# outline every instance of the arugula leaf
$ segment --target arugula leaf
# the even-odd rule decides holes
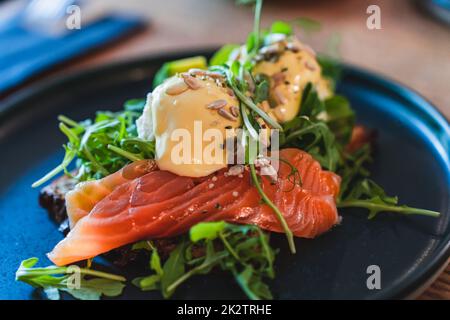
[[[80,288],[60,288],[60,290],[65,291],[72,295],[74,297],[81,300],[99,300],[102,295],[110,297],[114,297],[121,294],[125,285],[124,283],[107,279],[96,278],[94,279],[88,279],[90,280],[81,279]]]
[[[34,287],[43,289],[49,299],[56,300],[60,299],[59,291],[63,291],[67,292],[78,299],[87,300],[98,300],[103,295],[112,297],[120,295],[124,287],[126,279],[120,276],[90,269],[76,267],[76,269],[73,269],[74,266],[64,267],[51,266],[43,268],[33,268],[38,262],[38,258],[30,258],[23,261],[16,272],[16,281],[22,281]],[[79,272],[79,286],[73,284],[74,272]],[[86,280],[86,276],[92,277]]]
[[[211,66],[218,65],[222,65],[226,64],[229,60],[230,58],[230,54],[240,46],[236,44],[227,44],[223,46],[220,49],[214,53],[209,62],[210,67]]]
[[[356,184],[358,180],[363,179],[369,177],[370,173],[365,166],[372,161],[371,152],[371,148],[369,144],[365,144],[364,146],[352,153],[344,152],[341,155],[341,163],[339,167],[336,172],[341,176],[342,180],[341,180],[339,200],[346,197],[352,192],[352,186]]]
[[[164,264],[163,269],[163,275],[161,278],[161,290],[164,297],[167,298],[171,296],[174,291],[173,289],[169,290],[170,285],[183,275],[185,272],[185,254],[186,242],[182,241],[171,253],[168,259]]]
[[[439,217],[441,213],[434,211],[410,207],[405,205],[398,205],[398,197],[393,197],[386,195],[385,191],[377,184],[373,181],[369,179],[361,179],[353,189],[348,198],[343,200],[338,203],[338,208],[348,208],[350,207],[365,208],[369,210],[369,214],[368,218],[371,219],[375,218],[378,213],[383,212],[399,213],[409,215],[424,215],[434,217]]]
[[[65,116],[59,116],[60,124],[60,130],[66,135],[68,142],[65,146],[66,152],[62,163],[31,186],[36,187],[41,185],[63,171],[69,176],[68,168],[75,158],[77,158],[76,165],[77,173],[75,178],[81,181],[99,179],[119,170],[131,161],[154,158],[155,150],[154,141],[145,141],[138,138],[135,122],[141,113],[145,104],[145,99],[133,99],[126,102],[124,106],[124,111],[118,112],[111,112],[107,111],[97,112],[95,119],[77,122]]]
[[[263,74],[257,74],[255,78],[256,86],[254,95],[254,99],[255,103],[259,103],[265,100],[269,100],[270,82],[269,77]]]
[[[314,86],[309,82],[303,91],[300,111],[299,115],[308,117],[312,120],[317,120],[318,115],[326,111],[325,106],[323,102],[320,98]]]
[[[338,200],[337,206],[340,208],[346,208],[355,207],[369,209],[369,219],[374,219],[379,212],[388,212],[412,215],[416,214],[437,217],[441,214],[434,211],[410,207],[405,205],[398,205],[398,197],[388,196],[382,187],[369,178],[370,173],[365,166],[372,161],[370,145],[367,144],[352,154],[345,152],[342,153],[342,162],[337,172],[342,178],[340,194]]]
[[[124,109],[127,111],[142,113],[146,104],[146,100],[144,99],[129,99],[131,100],[127,100],[124,105]]]
[[[246,294],[249,298],[253,300],[268,299],[273,299],[273,297],[268,286],[263,282],[261,280],[259,276],[255,271],[251,265],[247,265],[241,273],[234,272],[235,277],[237,282],[241,288]]]
[[[193,243],[197,242],[201,240],[206,240],[206,239],[210,240],[215,239],[218,237],[219,233],[223,231],[226,227],[226,223],[224,221],[220,221],[218,222],[211,222],[206,224],[204,223],[200,223],[194,226],[190,229],[190,238]]]
[[[338,60],[327,55],[321,54],[320,53],[317,57],[318,62],[321,67],[321,71],[322,75],[323,76],[327,78],[332,82],[333,88],[334,88],[340,79],[342,74],[342,66]]]
[[[209,273],[213,268],[217,267],[234,275],[238,284],[251,299],[272,298],[270,291],[264,282],[264,278],[274,278],[273,264],[275,253],[268,243],[268,236],[257,227],[249,225],[233,225],[221,221],[217,222],[203,222],[191,227],[189,238],[182,241],[170,255],[163,267],[163,272],[161,276],[155,273],[145,277],[141,277],[133,280],[133,284],[144,290],[160,290],[165,298],[171,296],[178,287],[193,276]],[[137,247],[144,248],[148,246],[138,245]],[[198,252],[205,253],[199,257]],[[151,267],[154,271],[158,268]]]
[[[161,279],[164,273],[163,269],[161,265],[161,260],[157,250],[150,241],[143,241],[136,243],[132,246],[132,250],[138,250],[142,249],[147,250],[152,252],[150,257],[149,266],[151,270],[155,271],[155,274],[150,275],[145,277],[140,277],[133,279],[132,283],[143,291],[160,290],[160,285]]]
[[[288,147],[294,147],[305,151],[311,154],[321,165],[323,167],[331,171],[335,171],[340,160],[339,148],[335,140],[335,136],[325,122],[321,121],[311,121],[307,116],[302,116],[294,119],[287,123],[284,127],[284,132],[280,136],[280,144],[283,148]]]
[[[276,22],[272,23],[270,30],[271,33],[277,33],[281,34],[290,35],[293,33],[292,27],[290,24],[283,21],[274,21]]]
[[[349,101],[344,97],[339,95],[335,95],[325,100],[324,104],[326,113],[323,113],[323,119],[328,125],[330,129],[334,134],[337,142],[342,145],[346,145],[350,140],[355,122],[355,112],[351,109]]]

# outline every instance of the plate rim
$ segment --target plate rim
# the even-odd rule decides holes
[[[196,55],[210,56],[217,48],[206,47],[202,48],[165,51],[154,54],[136,57],[124,60],[107,63],[96,66],[90,66],[46,78],[15,93],[0,103],[0,127],[11,117],[18,113],[26,112],[28,101],[64,85],[100,74],[110,72],[117,72],[122,69],[127,70],[153,64]],[[410,87],[379,73],[368,70],[348,64],[342,62],[343,70],[343,77],[359,78],[368,83],[375,84],[385,91],[411,103],[427,114],[446,134],[447,142],[450,141],[450,122],[434,104]],[[435,253],[422,267],[411,274],[407,283],[402,282],[396,287],[392,288],[387,292],[381,292],[373,296],[377,299],[401,299],[413,297],[443,266],[450,258],[450,233],[449,231]],[[0,140],[2,135],[0,130]]]

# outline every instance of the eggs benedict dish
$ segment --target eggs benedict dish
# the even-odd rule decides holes
[[[250,299],[269,299],[273,297],[265,281],[275,277],[274,261],[277,251],[271,247],[269,234],[281,234],[287,241],[286,248],[293,254],[297,253],[295,238],[313,239],[342,223],[340,208],[360,208],[368,210],[371,218],[384,211],[402,214],[418,214],[437,217],[439,212],[398,205],[396,197],[388,196],[380,186],[370,179],[366,165],[370,158],[372,136],[365,127],[355,126],[355,114],[345,97],[336,95],[330,67],[340,68],[335,61],[318,59],[314,51],[295,37],[291,24],[277,21],[266,31],[258,27],[262,1],[256,0],[255,28],[244,45],[227,45],[217,51],[207,63],[206,57],[194,57],[168,62],[155,74],[153,88],[146,98],[127,101],[120,112],[99,111],[92,120],[78,122],[63,116],[59,117],[61,131],[68,138],[62,163],[32,185],[38,187],[62,171],[65,175],[42,190],[39,203],[64,223],[65,237],[46,255],[55,266],[35,270],[36,257],[23,261],[16,275],[16,279],[44,289],[51,299],[61,290],[82,298],[119,295],[124,287],[124,277],[93,270],[91,264],[97,256],[119,255],[121,262],[133,263],[137,251],[144,254],[143,274],[131,282],[143,291],[159,290],[163,298],[168,298],[191,277],[219,269],[230,273]],[[86,268],[80,268],[82,291],[65,290],[70,275],[66,266],[73,263],[86,264]]]

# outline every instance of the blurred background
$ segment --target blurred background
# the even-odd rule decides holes
[[[252,8],[237,5],[234,0],[86,0],[82,1],[64,0],[0,0],[0,96],[0,102],[20,90],[47,77],[97,65],[174,50],[180,50],[188,48],[213,47],[229,42],[243,42],[252,25]],[[385,75],[413,88],[430,100],[450,119],[450,27],[446,23],[450,10],[450,0],[415,1],[411,0],[341,0],[337,1],[321,0],[274,1],[266,0],[263,11],[262,26],[269,26],[272,21],[278,19],[290,21],[300,17],[308,17],[320,22],[321,29],[313,33],[298,32],[316,50],[339,56],[342,60]],[[69,15],[65,7],[77,4],[81,9],[81,29],[67,30],[65,23]],[[381,11],[381,29],[369,30],[366,25],[368,7],[373,4],[378,5]],[[26,33],[17,31],[25,25]],[[418,3],[432,4],[427,7]]]

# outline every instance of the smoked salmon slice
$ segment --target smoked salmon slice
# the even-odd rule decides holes
[[[141,160],[125,167],[113,174],[109,175],[102,179],[84,182],[77,184],[75,188],[67,193],[65,197],[66,201],[66,208],[71,230],[73,228],[78,220],[87,215],[97,203],[112,192],[115,188],[124,183],[144,175],[156,169],[155,161],[147,160]]]
[[[119,178],[123,173],[116,173],[115,187],[108,195],[106,190],[97,203],[92,202],[83,209],[83,213],[67,236],[47,255],[55,265],[63,265],[97,256],[118,247],[141,240],[171,237],[187,232],[191,226],[202,221],[225,221],[242,224],[255,224],[266,230],[282,233],[282,228],[271,208],[261,202],[261,198],[251,180],[250,174],[246,169],[241,176],[229,175],[225,169],[204,178],[193,178],[178,176],[169,172],[150,168],[149,163],[132,164],[139,167],[133,179]],[[281,161],[276,184],[266,177],[262,177],[262,189],[281,211],[294,235],[298,237],[313,238],[329,229],[338,222],[336,198],[339,191],[340,177],[333,173],[321,169],[320,164],[305,152],[295,149],[285,149],[280,152],[280,158],[288,162],[297,169],[301,184],[292,180],[292,168]],[[78,188],[67,201],[71,201],[82,188]],[[124,167],[125,172],[131,169]]]

